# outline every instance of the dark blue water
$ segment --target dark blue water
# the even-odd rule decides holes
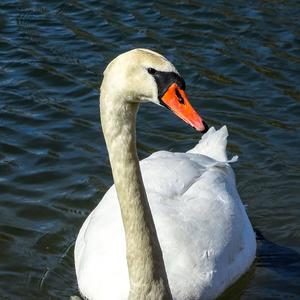
[[[251,270],[224,295],[222,299],[298,299],[300,295],[300,130],[300,67],[300,1],[159,1],[143,3],[139,1],[2,1],[0,5],[0,262],[0,299],[67,299],[71,295],[78,294],[73,261],[73,248],[75,239],[82,222],[99,201],[112,182],[108,158],[99,122],[98,99],[102,72],[108,62],[119,53],[137,47],[144,47],[158,51],[170,59],[185,78],[189,99],[209,124],[218,127],[226,123],[230,132],[229,152],[240,156],[239,162],[234,165],[240,193],[258,237],[257,259]],[[138,148],[141,159],[160,149],[185,151],[193,146],[199,138],[198,134],[167,111],[149,104],[141,107],[138,119]]]

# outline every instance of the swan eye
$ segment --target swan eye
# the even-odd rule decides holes
[[[147,70],[149,74],[154,75],[156,72],[157,71],[153,68],[148,68]]]

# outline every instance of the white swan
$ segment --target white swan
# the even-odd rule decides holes
[[[197,146],[186,153],[174,153],[162,151],[153,154],[139,163],[136,151],[135,130],[136,113],[140,102],[149,101],[167,106],[181,118],[200,131],[204,131],[207,127],[200,117],[191,107],[184,91],[185,86],[183,80],[173,65],[161,55],[147,49],[136,49],[118,56],[106,68],[101,88],[100,106],[102,127],[107,145],[115,184],[110,188],[101,201],[85,221],[76,240],[75,251],[75,265],[79,288],[82,295],[89,300],[147,299],[151,300],[164,299],[212,299],[216,297],[241,276],[249,268],[255,257],[256,245],[254,233],[236,189],[234,174],[230,166],[226,156],[227,132],[226,126],[217,131],[213,127],[204,135]]]

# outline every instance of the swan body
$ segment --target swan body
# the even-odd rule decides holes
[[[228,132],[225,126],[218,130],[211,127],[194,148],[185,153],[175,153],[164,151],[156,152],[139,163],[149,206],[153,218],[167,276],[166,287],[170,289],[172,297],[166,291],[167,297],[161,291],[153,297],[152,290],[142,297],[128,296],[135,287],[131,278],[137,271],[139,277],[148,272],[147,264],[143,265],[131,263],[128,253],[129,242],[126,230],[126,222],[120,199],[124,197],[120,184],[112,156],[110,156],[116,185],[111,187],[97,206],[85,221],[78,235],[75,246],[75,265],[79,288],[82,295],[90,300],[108,299],[112,300],[139,299],[175,299],[179,300],[198,299],[214,299],[246,272],[255,258],[256,245],[254,233],[236,188],[234,173],[230,166],[237,158],[227,159],[226,150]],[[111,142],[107,137],[108,150],[113,152],[116,135]],[[138,240],[134,240],[134,249],[141,247]],[[132,177],[126,183],[130,188]],[[119,153],[121,162],[123,153]],[[116,147],[123,144],[116,142]],[[114,130],[115,126],[108,129]]]

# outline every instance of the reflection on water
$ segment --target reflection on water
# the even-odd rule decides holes
[[[299,70],[300,57],[299,46],[299,20],[300,6],[297,1],[219,1],[212,4],[208,1],[159,1],[143,3],[139,1],[113,1],[106,3],[99,1],[4,1],[0,5],[0,133],[0,202],[1,206],[0,239],[1,254],[0,261],[0,291],[2,299],[64,299],[77,293],[73,262],[73,246],[76,235],[87,214],[96,205],[112,182],[106,151],[99,123],[98,108],[98,89],[102,71],[108,61],[121,52],[137,47],[144,47],[159,51],[173,61],[187,81],[187,91],[194,105],[210,125],[219,126],[226,123],[230,131],[229,152],[241,156],[235,167],[239,190],[253,225],[258,229],[258,257],[252,269],[221,298],[224,299],[297,299],[299,295],[300,214],[299,199],[299,117],[300,113]],[[138,146],[141,159],[160,149],[185,151],[193,146],[200,137],[197,133],[165,111],[147,104],[141,107],[138,119]]]

